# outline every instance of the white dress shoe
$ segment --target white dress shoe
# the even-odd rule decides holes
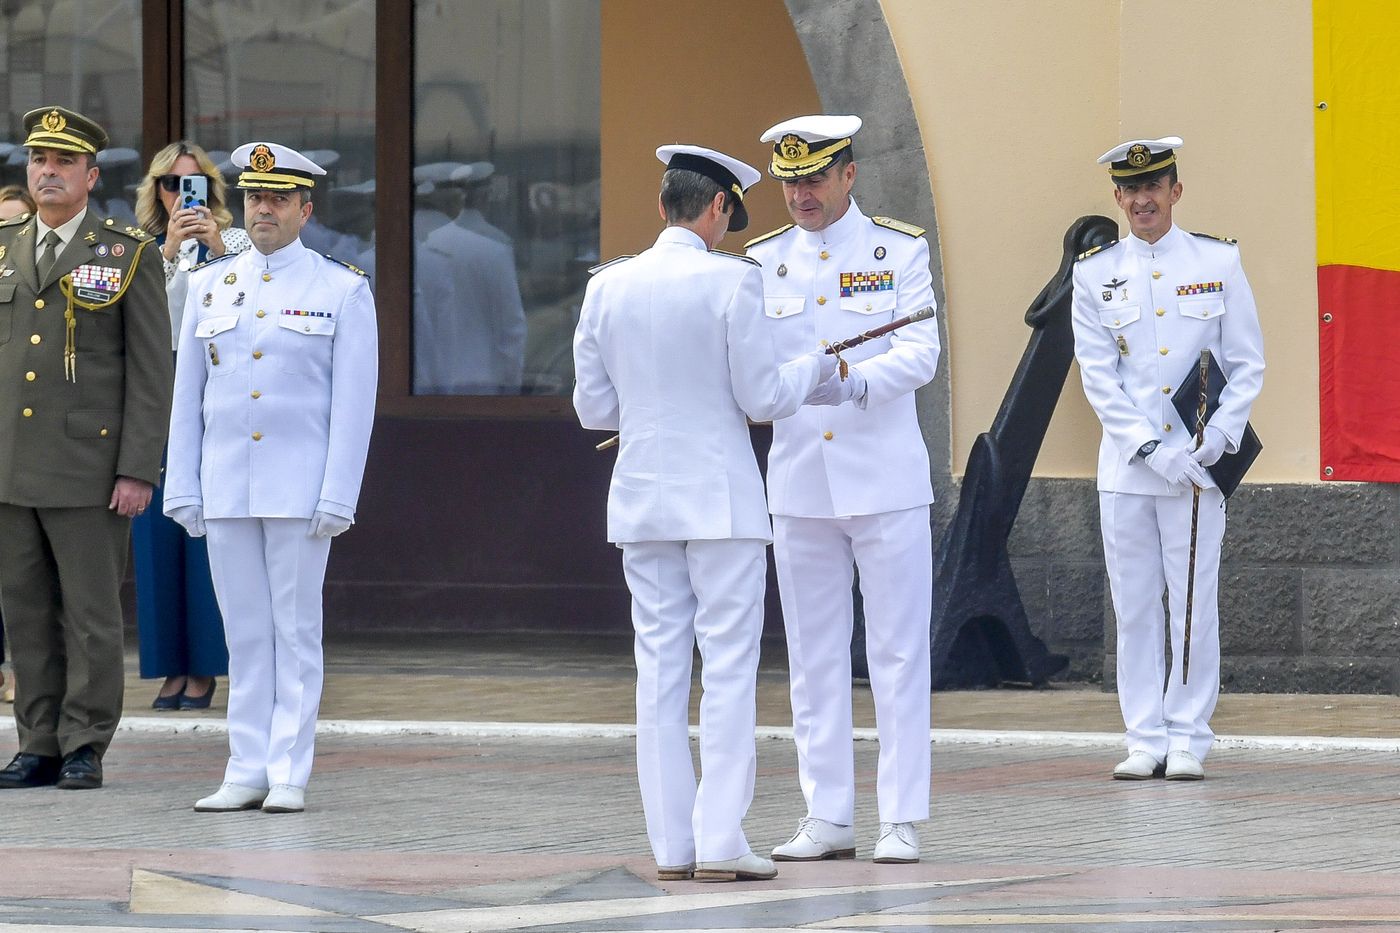
[[[198,800],[193,807],[196,812],[232,812],[259,808],[269,793],[267,788],[260,788],[225,782],[216,793]]]
[[[774,861],[812,861],[828,859],[853,859],[855,855],[854,828],[811,817],[803,817],[795,834],[789,841],[774,848],[771,854]]]
[[[920,858],[919,841],[916,827],[910,822],[894,823],[882,822],[879,837],[873,851],[873,862],[885,864],[898,864],[917,863]]]
[[[291,813],[304,811],[305,807],[304,788],[286,784],[276,784],[271,787],[262,803],[262,811],[268,813]]]
[[[657,865],[657,876],[659,881],[674,881],[691,880],[695,872],[695,866],[693,862],[684,865],[668,866]]]
[[[1161,774],[1162,764],[1150,754],[1144,751],[1138,750],[1130,753],[1127,758],[1114,767],[1112,776],[1116,780],[1131,780],[1135,781],[1148,780]]]
[[[1183,781],[1203,780],[1204,776],[1203,763],[1187,750],[1175,750],[1168,753],[1166,764],[1165,776],[1166,780]]]
[[[694,880],[708,882],[758,880],[768,880],[777,876],[777,870],[772,861],[757,855],[750,851],[743,856],[733,859],[719,861],[697,862],[694,872]]]

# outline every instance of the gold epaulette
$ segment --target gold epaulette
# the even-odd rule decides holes
[[[722,250],[713,249],[710,251],[712,254],[724,256],[746,262],[761,267],[761,263],[757,260],[751,257]]]
[[[589,275],[593,275],[611,266],[635,257],[635,254],[625,254],[600,264],[593,266],[587,270]]]
[[[1076,258],[1076,262],[1081,261],[1102,251],[1110,248],[1118,244],[1119,240],[1115,239],[1107,243],[1095,246],[1079,254]]]
[[[369,273],[357,266],[348,262],[338,259],[328,254],[321,254],[329,261],[345,268],[361,277],[368,277]]]
[[[780,235],[794,228],[794,224],[789,223],[769,232],[752,239],[745,243],[745,249],[751,248],[755,245]]]
[[[26,212],[10,219],[2,221],[0,221],[0,227],[18,225],[24,223],[31,217],[30,213]]]
[[[238,255],[238,253],[225,251],[225,253],[217,257],[208,258],[203,262],[195,265],[191,267],[191,271],[203,268],[224,260],[232,258]]]
[[[878,226],[893,230],[913,238],[925,236],[925,229],[896,219],[884,216],[871,216],[870,220]]]
[[[1231,245],[1237,245],[1237,240],[1234,238],[1218,236],[1211,234],[1199,232],[1192,232],[1192,236],[1215,240]]]
[[[123,233],[129,237],[139,242],[146,242],[154,239],[151,235],[141,228],[130,225],[119,225],[115,219],[111,218],[107,218],[104,223],[104,228],[109,231]]]

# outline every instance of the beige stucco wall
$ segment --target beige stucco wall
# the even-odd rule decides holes
[[[1022,314],[1058,264],[1064,230],[1078,216],[1097,212],[1120,220],[1106,174],[1093,160],[1123,138],[1177,134],[1186,139],[1180,157],[1184,194],[1174,217],[1183,228],[1237,237],[1260,310],[1269,371],[1252,419],[1266,446],[1250,477],[1252,482],[1306,482],[1318,479],[1318,400],[1313,153],[1311,3],[1307,0],[1225,4],[1209,0],[1057,0],[882,0],[910,88],[929,160],[945,268],[955,472],[961,472],[973,440],[989,426],[1029,335]],[[1073,369],[1035,471],[1042,476],[1092,476],[1099,432]]]

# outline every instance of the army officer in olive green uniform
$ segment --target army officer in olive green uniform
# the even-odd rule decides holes
[[[28,187],[39,209],[0,226],[0,603],[11,640],[17,691],[14,705],[20,751],[0,773],[0,788],[38,787],[93,788],[102,785],[101,760],[121,716],[123,692],[122,614],[118,590],[127,559],[131,517],[144,511],[159,475],[173,382],[168,319],[160,259],[146,233],[94,213],[87,198],[98,177],[95,155],[108,144],[107,133],[91,119],[59,107],[45,107],[25,114]]]

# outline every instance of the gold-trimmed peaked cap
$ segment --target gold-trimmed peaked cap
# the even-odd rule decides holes
[[[1155,179],[1176,163],[1174,150],[1183,144],[1183,139],[1174,135],[1157,139],[1136,139],[1121,143],[1098,158],[1098,164],[1109,164],[1110,175],[1116,185],[1140,184]]]
[[[326,176],[326,170],[294,149],[271,142],[254,142],[241,145],[230,154],[230,161],[240,172],[236,185],[238,189],[291,190],[298,188],[314,188],[316,176]]]
[[[727,229],[732,232],[742,231],[748,226],[749,218],[744,203],[745,193],[762,178],[758,170],[739,160],[716,150],[687,144],[675,144],[657,147],[656,157],[669,169],[689,170],[710,179],[735,196],[734,207],[730,217]]]
[[[861,118],[854,115],[808,115],[784,121],[770,128],[760,137],[760,141],[774,143],[773,152],[768,171],[771,176],[780,180],[800,178],[820,172],[829,167],[839,153],[852,145],[852,138],[862,126]]]
[[[22,123],[27,135],[24,146],[30,148],[47,148],[94,155],[108,146],[109,142],[108,134],[98,123],[75,111],[56,106],[48,106],[29,111],[22,117]]]

